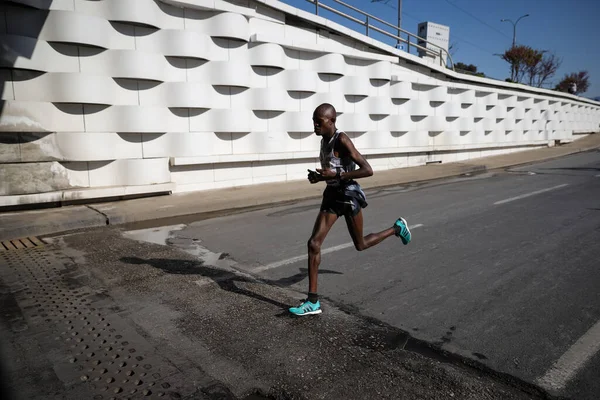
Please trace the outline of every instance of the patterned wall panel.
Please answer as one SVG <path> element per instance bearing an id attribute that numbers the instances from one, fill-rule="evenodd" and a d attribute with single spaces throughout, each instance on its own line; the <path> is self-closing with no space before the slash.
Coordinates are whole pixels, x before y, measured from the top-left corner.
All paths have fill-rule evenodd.
<path id="1" fill-rule="evenodd" d="M 82 103 L 112 105 L 138 105 L 138 95 L 136 91 L 128 90 L 122 86 L 113 78 L 106 76 L 78 73 L 47 73 L 32 78 L 30 71 L 17 70 L 12 72 L 15 80 L 12 86 L 14 90 L 14 99 L 20 101 L 37 101 L 59 103 Z"/>
<path id="2" fill-rule="evenodd" d="M 426 163 L 430 157 L 447 162 L 546 145 L 549 140 L 571 140 L 574 133 L 598 131 L 600 107 L 572 96 L 560 98 L 544 93 L 493 86 L 443 79 L 423 65 L 409 65 L 392 54 L 368 49 L 359 41 L 338 35 L 328 36 L 309 26 L 286 25 L 285 12 L 249 1 L 244 6 L 223 1 L 146 0 L 17 0 L 0 5 L 0 45 L 5 51 L 0 59 L 2 110 L 0 116 L 0 173 L 10 178 L 0 184 L 0 206 L 74 198 L 87 189 L 91 197 L 170 190 L 189 191 L 305 178 L 306 168 L 316 168 L 319 140 L 312 132 L 312 112 L 322 102 L 333 103 L 338 111 L 338 126 L 347 132 L 376 169 L 398 168 Z"/>
<path id="3" fill-rule="evenodd" d="M 52 44 L 27 37 L 8 34 L 2 34 L 0 37 L 0 43 L 3 45 L 6 52 L 0 59 L 0 66 L 4 68 L 24 69 L 29 71 L 52 72 L 80 72 L 78 55 L 76 46 L 57 43 Z M 21 56 L 24 52 L 25 56 Z"/>

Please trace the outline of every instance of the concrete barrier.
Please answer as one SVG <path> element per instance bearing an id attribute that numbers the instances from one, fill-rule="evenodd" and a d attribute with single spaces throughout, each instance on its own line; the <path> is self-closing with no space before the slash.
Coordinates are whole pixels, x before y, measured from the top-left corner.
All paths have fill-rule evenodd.
<path id="1" fill-rule="evenodd" d="M 317 168 L 319 140 L 312 132 L 312 110 L 324 101 L 337 107 L 339 128 L 346 131 L 377 171 L 490 156 L 573 141 L 574 136 L 600 130 L 600 103 L 562 93 L 459 74 L 395 49 L 326 20 L 273 0 L 249 0 L 242 6 L 219 0 L 128 0 L 31 2 L 24 0 L 0 5 L 0 41 L 7 54 L 2 59 L 2 109 L 0 117 L 0 207 L 7 206 L 161 193 L 183 192 L 304 179 L 307 168 Z"/>

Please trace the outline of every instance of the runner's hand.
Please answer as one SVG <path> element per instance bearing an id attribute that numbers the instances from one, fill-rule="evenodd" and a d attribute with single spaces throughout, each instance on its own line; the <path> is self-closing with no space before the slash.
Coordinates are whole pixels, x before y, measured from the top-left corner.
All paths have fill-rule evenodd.
<path id="1" fill-rule="evenodd" d="M 320 175 L 315 171 L 308 169 L 308 179 L 311 184 L 314 184 L 322 180 Z"/>
<path id="2" fill-rule="evenodd" d="M 324 180 L 328 180 L 335 179 L 337 175 L 337 174 L 336 170 L 328 169 L 317 169 L 316 171 L 322 176 Z"/>

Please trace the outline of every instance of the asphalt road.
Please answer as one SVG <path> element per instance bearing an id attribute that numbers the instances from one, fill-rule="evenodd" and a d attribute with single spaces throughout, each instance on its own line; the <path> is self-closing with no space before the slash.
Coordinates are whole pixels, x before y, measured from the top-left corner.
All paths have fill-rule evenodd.
<path id="1" fill-rule="evenodd" d="M 324 317 L 329 303 L 342 305 L 407 331 L 414 337 L 438 344 L 447 350 L 474 359 L 496 370 L 539 384 L 553 392 L 575 399 L 597 399 L 600 395 L 600 355 L 596 354 L 600 344 L 600 152 L 594 151 L 508 171 L 416 186 L 399 187 L 367 192 L 369 205 L 365 211 L 365 234 L 387 228 L 402 214 L 413 227 L 413 241 L 407 247 L 393 237 L 362 253 L 347 245 L 350 241 L 343 218 L 338 221 L 324 243 L 323 249 L 334 249 L 322 257 L 319 293 L 325 300 Z M 236 268 L 297 289 L 299 300 L 307 289 L 308 279 L 297 279 L 306 269 L 306 246 L 320 201 L 306 201 L 290 205 L 190 223 L 158 232 L 154 241 L 164 242 L 167 231 L 172 230 L 169 242 L 206 260 L 226 254 Z"/>

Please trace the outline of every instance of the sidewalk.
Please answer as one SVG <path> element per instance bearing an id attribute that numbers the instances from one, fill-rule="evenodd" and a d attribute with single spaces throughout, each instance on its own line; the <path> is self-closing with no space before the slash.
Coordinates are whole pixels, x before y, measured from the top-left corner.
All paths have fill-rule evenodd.
<path id="1" fill-rule="evenodd" d="M 128 200 L 31 211 L 0 213 L 0 241 L 33 235 L 42 235 L 76 229 L 154 220 L 195 215 L 206 215 L 224 213 L 235 210 L 239 211 L 253 207 L 264 206 L 321 197 L 323 185 L 311 185 L 302 180 L 187 193 Z M 527 164 L 600 148 L 600 134 L 592 134 L 565 145 L 447 164 L 437 164 L 376 172 L 371 178 L 361 181 L 362 188 L 367 189 L 433 180 L 502 169 L 513 166 Z"/>

